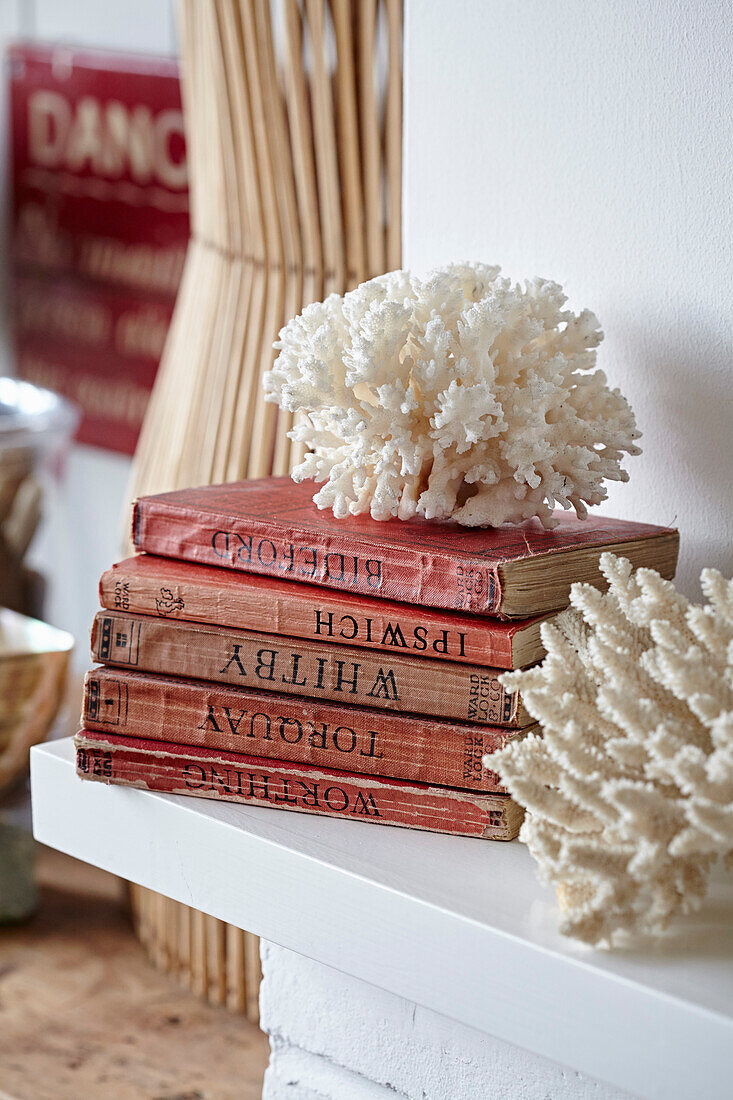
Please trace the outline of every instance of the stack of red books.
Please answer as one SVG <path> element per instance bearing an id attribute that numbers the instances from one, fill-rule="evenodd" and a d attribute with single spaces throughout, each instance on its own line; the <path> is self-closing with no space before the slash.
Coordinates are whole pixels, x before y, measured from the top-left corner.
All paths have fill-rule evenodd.
<path id="1" fill-rule="evenodd" d="M 101 664 L 86 675 L 82 730 L 77 736 L 77 771 L 84 778 L 269 807 L 502 840 L 517 835 L 523 814 L 482 759 L 533 727 L 519 697 L 508 693 L 498 680 L 503 670 L 528 666 L 543 657 L 540 624 L 566 603 L 573 580 L 598 580 L 598 557 L 609 548 L 673 577 L 679 545 L 676 530 L 602 518 L 581 522 L 566 515 L 552 532 L 537 522 L 480 530 L 422 521 L 380 523 L 363 516 L 340 520 L 312 505 L 313 486 L 270 478 L 145 497 L 134 506 L 133 535 L 139 554 L 115 566 L 100 579 L 101 605 L 92 630 L 92 657 Z"/>

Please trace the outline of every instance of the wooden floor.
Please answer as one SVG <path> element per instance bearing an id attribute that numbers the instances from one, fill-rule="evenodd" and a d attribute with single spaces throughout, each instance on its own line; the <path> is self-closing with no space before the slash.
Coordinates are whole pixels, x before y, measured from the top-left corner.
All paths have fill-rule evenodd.
<path id="1" fill-rule="evenodd" d="M 244 1018 L 204 1004 L 150 966 L 133 934 L 121 902 L 121 886 L 112 876 L 48 849 L 39 850 L 40 907 L 37 917 L 24 928 L 0 930 L 0 1100 L 236 1100 L 259 1099 L 269 1046 L 264 1035 Z"/>

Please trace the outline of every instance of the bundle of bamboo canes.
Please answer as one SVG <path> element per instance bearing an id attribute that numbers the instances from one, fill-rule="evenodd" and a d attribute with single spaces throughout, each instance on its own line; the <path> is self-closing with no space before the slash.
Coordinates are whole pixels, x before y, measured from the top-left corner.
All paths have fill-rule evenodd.
<path id="1" fill-rule="evenodd" d="M 292 416 L 263 401 L 261 378 L 274 362 L 273 341 L 282 325 L 309 304 L 333 292 L 342 293 L 366 279 L 401 264 L 402 0 L 179 0 L 191 204 L 192 236 L 171 328 L 135 456 L 129 497 L 180 487 L 288 472 L 303 456 L 288 437 Z M 256 1017 L 260 966 L 256 938 L 135 886 L 130 896 L 139 934 L 153 960 L 214 1001 Z"/>
<path id="2" fill-rule="evenodd" d="M 287 436 L 291 418 L 263 400 L 261 377 L 273 362 L 272 344 L 281 326 L 307 304 L 400 265 L 401 105 L 401 0 L 182 0 L 180 7 L 193 234 L 171 329 L 139 442 L 133 472 L 131 495 L 288 471 L 299 457 Z"/>

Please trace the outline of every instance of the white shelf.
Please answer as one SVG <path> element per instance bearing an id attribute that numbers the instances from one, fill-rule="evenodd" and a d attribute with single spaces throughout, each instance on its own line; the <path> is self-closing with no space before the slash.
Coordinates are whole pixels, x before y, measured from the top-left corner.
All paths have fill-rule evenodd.
<path id="1" fill-rule="evenodd" d="M 34 830 L 37 840 L 484 1031 L 641 1096 L 667 1100 L 730 1097 L 733 1058 L 733 889 L 717 882 L 702 912 L 679 923 L 679 933 L 661 949 L 631 956 L 587 951 L 557 935 L 554 899 L 536 882 L 531 859 L 523 846 L 457 838 L 84 782 L 75 777 L 71 739 L 35 748 L 31 754 Z"/>

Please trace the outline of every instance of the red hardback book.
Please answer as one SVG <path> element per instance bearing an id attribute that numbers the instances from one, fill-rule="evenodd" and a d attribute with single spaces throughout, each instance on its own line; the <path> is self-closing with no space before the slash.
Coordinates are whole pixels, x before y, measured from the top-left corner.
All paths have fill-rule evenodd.
<path id="1" fill-rule="evenodd" d="M 453 612 L 442 611 L 303 584 L 292 584 L 273 577 L 248 574 L 145 554 L 120 562 L 100 577 L 100 601 L 103 607 L 114 610 L 242 628 L 434 659 L 470 663 L 504 669 L 520 668 L 540 660 L 544 654 L 539 627 L 548 616 L 509 622 Z"/>
<path id="2" fill-rule="evenodd" d="M 518 525 L 478 529 L 422 520 L 378 522 L 362 515 L 337 520 L 330 511 L 319 511 L 312 502 L 314 483 L 296 484 L 284 476 L 165 493 L 137 500 L 133 514 L 133 538 L 136 548 L 150 553 L 343 590 L 428 607 L 448 608 L 492 616 L 525 617 L 566 606 L 573 581 L 599 582 L 598 559 L 604 550 L 620 551 L 635 564 L 658 568 L 664 577 L 674 576 L 678 546 L 678 532 L 666 528 L 599 517 L 581 521 L 566 513 L 558 513 L 559 526 L 548 532 L 537 519 Z"/>
<path id="3" fill-rule="evenodd" d="M 92 629 L 92 656 L 98 662 L 159 674 L 234 684 L 246 687 L 389 710 L 400 713 L 416 713 L 488 725 L 522 727 L 532 724 L 517 694 L 511 694 L 499 684 L 497 670 L 472 665 L 424 660 L 400 654 L 391 654 L 224 627 L 103 611 L 97 614 Z"/>
<path id="4" fill-rule="evenodd" d="M 13 186 L 11 251 L 17 369 L 20 376 L 63 393 L 79 404 L 84 414 L 78 437 L 81 441 L 132 454 L 172 313 L 189 237 L 188 185 L 178 64 L 173 58 L 53 45 L 17 44 L 8 51 Z"/>
<path id="5" fill-rule="evenodd" d="M 508 795 L 479 793 L 373 777 L 231 753 L 155 741 L 140 740 L 85 730 L 76 735 L 77 773 L 83 778 L 176 794 L 185 794 L 299 812 L 496 840 L 510 840 L 517 836 L 524 813 Z"/>
<path id="6" fill-rule="evenodd" d="M 446 786 L 504 793 L 498 775 L 482 767 L 482 757 L 502 748 L 512 738 L 524 735 L 508 729 L 478 726 L 379 711 L 280 694 L 98 667 L 86 674 L 81 724 L 88 729 L 155 741 L 171 741 L 212 751 L 241 752 L 278 760 Z"/>

